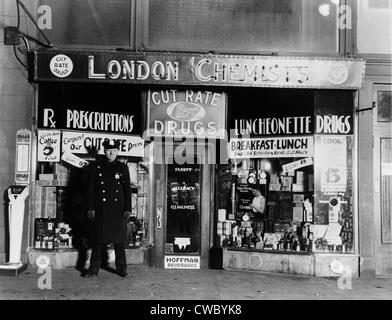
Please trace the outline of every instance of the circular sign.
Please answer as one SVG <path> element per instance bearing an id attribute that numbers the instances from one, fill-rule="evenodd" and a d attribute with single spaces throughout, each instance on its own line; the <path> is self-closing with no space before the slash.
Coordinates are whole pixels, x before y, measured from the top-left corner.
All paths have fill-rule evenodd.
<path id="1" fill-rule="evenodd" d="M 260 269 L 262 266 L 262 259 L 260 255 L 254 254 L 253 255 L 249 257 L 249 264 L 252 269 Z"/>
<path id="2" fill-rule="evenodd" d="M 344 83 L 348 78 L 348 70 L 346 66 L 342 63 L 336 62 L 332 62 L 331 65 L 330 70 L 328 74 L 328 78 L 331 83 L 334 84 L 338 85 Z"/>
<path id="3" fill-rule="evenodd" d="M 329 201 L 330 206 L 332 207 L 336 207 L 339 203 L 339 199 L 335 197 L 331 197 Z"/>
<path id="4" fill-rule="evenodd" d="M 259 175 L 260 180 L 261 179 L 265 179 L 267 176 L 266 172 L 265 171 L 261 171 Z"/>
<path id="5" fill-rule="evenodd" d="M 62 54 L 60 54 L 53 57 L 50 62 L 50 69 L 53 75 L 54 75 L 59 78 L 65 78 L 69 76 L 72 73 L 73 69 L 73 63 L 71 59 L 67 56 Z"/>
<path id="6" fill-rule="evenodd" d="M 37 267 L 41 269 L 46 269 L 50 264 L 50 259 L 49 257 L 44 255 L 41 255 L 37 257 L 36 262 Z"/>
<path id="7" fill-rule="evenodd" d="M 335 260 L 331 262 L 330 267 L 333 272 L 337 274 L 341 274 L 343 273 L 345 268 L 343 262 L 339 260 L 335 259 Z"/>

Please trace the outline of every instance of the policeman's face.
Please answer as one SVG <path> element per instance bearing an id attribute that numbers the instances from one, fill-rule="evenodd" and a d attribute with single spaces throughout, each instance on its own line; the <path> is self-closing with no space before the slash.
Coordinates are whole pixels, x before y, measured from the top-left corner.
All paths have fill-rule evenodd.
<path id="1" fill-rule="evenodd" d="M 115 160 L 118 154 L 119 150 L 117 149 L 105 149 L 105 155 L 109 162 L 111 162 Z"/>

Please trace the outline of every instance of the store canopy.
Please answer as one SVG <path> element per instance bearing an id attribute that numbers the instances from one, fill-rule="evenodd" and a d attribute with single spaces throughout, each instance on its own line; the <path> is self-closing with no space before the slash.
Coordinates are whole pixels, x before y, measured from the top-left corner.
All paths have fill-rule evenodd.
<path id="1" fill-rule="evenodd" d="M 43 49 L 34 52 L 34 73 L 32 78 L 33 82 L 50 81 L 121 83 L 164 85 L 258 87 L 332 89 L 347 89 L 356 90 L 361 89 L 363 83 L 365 67 L 365 61 L 361 59 L 316 57 L 291 57 L 244 55 L 229 55 L 153 52 L 66 50 Z"/>

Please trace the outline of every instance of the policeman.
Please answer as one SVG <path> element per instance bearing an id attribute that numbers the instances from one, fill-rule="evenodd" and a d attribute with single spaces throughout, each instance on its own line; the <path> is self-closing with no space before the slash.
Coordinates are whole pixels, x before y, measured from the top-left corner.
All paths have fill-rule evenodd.
<path id="1" fill-rule="evenodd" d="M 103 143 L 105 158 L 91 165 L 89 176 L 87 195 L 87 216 L 92 222 L 92 232 L 91 236 L 92 248 L 92 253 L 90 261 L 90 266 L 87 272 L 81 275 L 88 278 L 97 275 L 102 261 L 103 253 L 109 243 L 113 243 L 115 250 L 115 262 L 117 274 L 123 277 L 128 277 L 125 250 L 125 245 L 127 238 L 127 222 L 131 215 L 131 192 L 129 172 L 127 166 L 116 159 L 119 152 L 119 142 L 107 139 Z"/>

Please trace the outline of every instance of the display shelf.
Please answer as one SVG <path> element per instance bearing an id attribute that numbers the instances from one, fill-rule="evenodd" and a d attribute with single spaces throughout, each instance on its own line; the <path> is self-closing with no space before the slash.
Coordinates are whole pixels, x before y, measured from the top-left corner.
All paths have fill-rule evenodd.
<path id="1" fill-rule="evenodd" d="M 265 253 L 284 254 L 291 254 L 306 255 L 310 255 L 314 254 L 312 252 L 296 251 L 275 250 L 273 250 L 255 249 L 251 248 L 224 248 L 228 251 L 234 251 L 253 252 Z"/>

